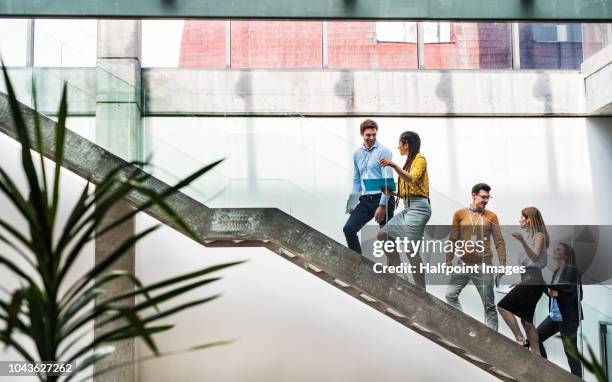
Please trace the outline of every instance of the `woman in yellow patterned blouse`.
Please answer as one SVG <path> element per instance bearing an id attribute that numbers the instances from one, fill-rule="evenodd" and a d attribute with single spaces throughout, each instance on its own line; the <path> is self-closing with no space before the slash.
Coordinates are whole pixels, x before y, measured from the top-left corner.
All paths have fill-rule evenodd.
<path id="1" fill-rule="evenodd" d="M 397 196 L 403 200 L 405 209 L 401 212 L 396 214 L 381 230 L 378 236 L 379 240 L 391 239 L 412 240 L 416 242 L 422 239 L 425 227 L 431 216 L 431 209 L 429 199 L 429 183 L 426 158 L 420 153 L 421 140 L 417 132 L 407 131 L 400 135 L 398 148 L 402 156 L 408 156 L 403 168 L 389 160 L 383 159 L 379 162 L 381 166 L 391 166 L 398 174 L 398 193 L 388 192 L 389 195 Z M 421 259 L 418 253 L 407 254 L 411 264 L 419 271 Z M 416 285 L 425 288 L 425 279 L 423 273 L 413 273 L 414 280 Z M 389 265 L 400 265 L 400 259 L 398 254 L 389 255 Z"/>

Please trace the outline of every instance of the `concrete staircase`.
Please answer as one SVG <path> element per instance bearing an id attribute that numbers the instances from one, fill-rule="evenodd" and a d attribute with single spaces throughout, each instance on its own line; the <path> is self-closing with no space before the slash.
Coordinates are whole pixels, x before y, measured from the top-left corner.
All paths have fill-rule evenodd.
<path id="1" fill-rule="evenodd" d="M 182 193 L 178 193 L 166 200 L 196 234 L 198 243 L 208 247 L 265 247 L 331 285 L 377 310 L 382 314 L 417 332 L 462 358 L 504 381 L 577 381 L 580 380 L 558 366 L 520 347 L 513 341 L 397 276 L 372 273 L 371 262 L 311 227 L 275 208 L 234 208 L 212 209 Z M 64 167 L 96 184 L 114 168 L 125 162 L 120 158 L 76 134 L 67 131 Z M 16 138 L 6 94 L 0 92 L 0 131 L 12 138 Z M 52 159 L 54 152 L 54 122 L 42 116 L 41 120 L 46 156 Z M 160 209 L 151 209 L 145 212 L 180 231 Z M 22 112 L 30 128 L 30 134 L 33 140 L 33 118 L 36 112 L 22 105 Z M 162 191 L 170 186 L 155 178 L 149 178 L 147 186 Z M 137 205 L 144 201 L 140 195 L 129 195 L 128 201 Z M 134 167 L 125 171 L 143 171 Z"/>

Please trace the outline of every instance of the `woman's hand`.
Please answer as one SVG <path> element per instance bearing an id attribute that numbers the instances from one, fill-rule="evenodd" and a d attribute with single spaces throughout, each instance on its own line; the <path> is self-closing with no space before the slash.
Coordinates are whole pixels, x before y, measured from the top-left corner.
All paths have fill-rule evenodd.
<path id="1" fill-rule="evenodd" d="M 559 292 L 556 290 L 555 290 L 548 288 L 547 294 L 552 297 L 557 297 L 559 296 Z"/>
<path id="2" fill-rule="evenodd" d="M 524 242 L 525 241 L 524 236 L 520 233 L 513 233 L 512 236 L 516 239 L 521 242 Z"/>
<path id="3" fill-rule="evenodd" d="M 383 167 L 389 166 L 390 167 L 395 168 L 396 166 L 396 164 L 390 160 L 388 159 L 381 159 L 379 162 L 380 166 Z"/>
<path id="4" fill-rule="evenodd" d="M 396 192 L 394 192 L 387 188 L 382 188 L 381 191 L 388 196 L 398 196 Z"/>

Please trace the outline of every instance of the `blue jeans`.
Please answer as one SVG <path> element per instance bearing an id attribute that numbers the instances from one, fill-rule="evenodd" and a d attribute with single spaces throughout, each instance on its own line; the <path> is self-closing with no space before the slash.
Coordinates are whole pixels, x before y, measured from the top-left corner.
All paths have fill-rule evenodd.
<path id="1" fill-rule="evenodd" d="M 360 196 L 359 203 L 352 212 L 343 229 L 347 242 L 348 247 L 361 255 L 361 246 L 357 234 L 369 221 L 373 219 L 375 212 L 379 205 L 382 193 L 377 194 L 368 194 Z M 380 225 L 382 227 L 384 226 L 387 220 L 393 217 L 395 206 L 395 198 L 390 197 L 387 203 L 387 211 Z"/>

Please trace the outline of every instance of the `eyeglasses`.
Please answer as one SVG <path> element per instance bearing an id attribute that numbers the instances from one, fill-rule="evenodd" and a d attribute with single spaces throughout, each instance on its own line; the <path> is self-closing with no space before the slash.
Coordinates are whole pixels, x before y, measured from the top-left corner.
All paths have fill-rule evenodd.
<path id="1" fill-rule="evenodd" d="M 493 197 L 489 195 L 489 196 L 477 194 L 479 195 L 476 195 L 486 201 L 488 201 L 492 199 Z"/>

